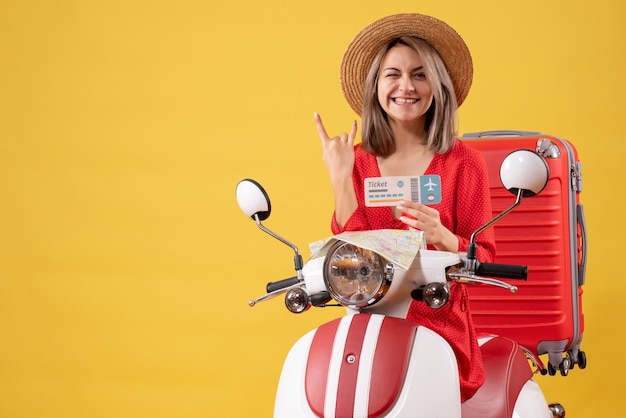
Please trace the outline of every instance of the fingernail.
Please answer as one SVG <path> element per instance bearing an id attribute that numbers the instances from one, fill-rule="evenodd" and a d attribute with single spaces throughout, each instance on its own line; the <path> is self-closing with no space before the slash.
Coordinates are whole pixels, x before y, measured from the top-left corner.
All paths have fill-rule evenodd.
<path id="1" fill-rule="evenodd" d="M 318 118 L 319 116 L 317 112 L 314 112 L 314 118 Z"/>

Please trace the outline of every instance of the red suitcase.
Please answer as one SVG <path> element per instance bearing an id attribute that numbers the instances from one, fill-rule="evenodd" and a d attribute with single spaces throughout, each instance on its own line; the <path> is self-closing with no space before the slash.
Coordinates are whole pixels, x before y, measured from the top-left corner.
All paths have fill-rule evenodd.
<path id="1" fill-rule="evenodd" d="M 502 186 L 499 176 L 500 163 L 512 151 L 518 149 L 531 149 L 543 155 L 548 163 L 550 174 L 547 186 L 539 195 L 524 199 L 519 207 L 495 224 L 497 250 L 496 263 L 528 265 L 528 281 L 508 281 L 520 288 L 516 294 L 504 293 L 501 289 L 482 285 L 468 286 L 474 322 L 478 332 L 506 336 L 517 341 L 534 355 L 542 372 L 554 375 L 558 369 L 563 376 L 577 363 L 581 369 L 586 366 L 586 355 L 580 348 L 584 327 L 584 319 L 581 300 L 585 278 L 587 245 L 583 207 L 579 200 L 582 185 L 581 168 L 576 149 L 568 141 L 553 136 L 532 132 L 504 131 L 489 131 L 466 134 L 460 139 L 482 153 L 487 161 L 494 216 L 514 203 L 514 196 Z M 548 354 L 547 371 L 537 356 Z"/>

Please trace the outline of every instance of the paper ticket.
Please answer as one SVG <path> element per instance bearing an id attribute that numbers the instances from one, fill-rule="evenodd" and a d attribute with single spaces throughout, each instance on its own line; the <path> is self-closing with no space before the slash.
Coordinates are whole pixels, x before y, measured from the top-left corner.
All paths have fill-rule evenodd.
<path id="1" fill-rule="evenodd" d="M 441 185 L 440 176 L 436 175 L 423 175 L 421 176 L 398 176 L 376 177 L 366 178 L 364 181 L 365 205 L 369 207 L 388 206 L 395 206 L 402 200 L 417 202 L 425 204 L 436 204 L 441 202 Z"/>

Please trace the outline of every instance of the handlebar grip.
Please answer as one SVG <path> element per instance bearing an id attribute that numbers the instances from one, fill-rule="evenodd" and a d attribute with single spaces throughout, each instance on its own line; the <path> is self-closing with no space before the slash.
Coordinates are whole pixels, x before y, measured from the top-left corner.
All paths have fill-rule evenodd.
<path id="1" fill-rule="evenodd" d="M 527 280 L 528 267 L 526 266 L 506 264 L 488 263 L 481 263 L 477 269 L 476 274 L 480 276 L 494 277 L 501 278 L 512 279 Z"/>
<path id="2" fill-rule="evenodd" d="M 285 288 L 299 283 L 299 279 L 296 277 L 292 277 L 287 279 L 281 280 L 275 282 L 271 282 L 267 283 L 266 288 L 267 293 L 271 293 L 271 292 Z"/>

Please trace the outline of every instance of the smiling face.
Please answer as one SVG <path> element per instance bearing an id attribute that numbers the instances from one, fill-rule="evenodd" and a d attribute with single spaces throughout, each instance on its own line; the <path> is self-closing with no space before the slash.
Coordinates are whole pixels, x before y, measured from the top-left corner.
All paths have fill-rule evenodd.
<path id="1" fill-rule="evenodd" d="M 425 116 L 433 101 L 433 92 L 426 78 L 426 74 L 419 55 L 416 51 L 406 45 L 398 44 L 390 49 L 385 56 L 380 67 L 377 88 L 378 100 L 382 108 L 388 116 L 390 122 L 405 123 L 419 123 L 424 126 Z"/>
<path id="2" fill-rule="evenodd" d="M 363 146 L 366 151 L 377 156 L 385 157 L 391 155 L 396 149 L 396 135 L 408 134 L 421 137 L 429 148 L 438 153 L 444 153 L 454 146 L 457 134 L 456 121 L 457 104 L 453 84 L 444 62 L 435 48 L 423 39 L 409 36 L 402 36 L 382 46 L 371 62 L 363 88 L 362 137 Z"/>

